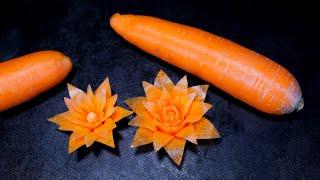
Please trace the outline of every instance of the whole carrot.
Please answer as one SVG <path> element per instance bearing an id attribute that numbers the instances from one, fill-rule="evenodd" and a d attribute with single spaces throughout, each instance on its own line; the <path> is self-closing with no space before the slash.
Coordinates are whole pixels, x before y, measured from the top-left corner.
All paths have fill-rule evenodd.
<path id="1" fill-rule="evenodd" d="M 118 34 L 131 43 L 145 51 L 198 77 L 225 91 L 233 96 L 258 109 L 264 112 L 272 114 L 285 114 L 290 113 L 303 107 L 303 99 L 300 87 L 293 75 L 280 65 L 266 57 L 230 41 L 199 29 L 179 24 L 153 17 L 136 15 L 124 15 L 116 14 L 111 17 L 110 22 L 111 26 Z"/>
<path id="2" fill-rule="evenodd" d="M 41 51 L 30 54 L 16 58 L 0 63 L 0 112 L 27 101 L 45 91 L 51 88 L 61 82 L 68 74 L 71 71 L 72 65 L 70 58 L 61 53 L 56 51 L 49 51 Z"/>

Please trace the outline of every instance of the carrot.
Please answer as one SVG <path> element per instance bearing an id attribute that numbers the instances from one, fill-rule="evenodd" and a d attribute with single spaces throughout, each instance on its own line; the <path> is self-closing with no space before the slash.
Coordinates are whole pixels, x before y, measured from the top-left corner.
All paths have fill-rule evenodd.
<path id="1" fill-rule="evenodd" d="M 43 92 L 53 87 L 62 81 L 68 74 L 71 71 L 72 65 L 70 58 L 61 53 L 56 51 L 40 51 L 6 61 L 0 63 L 0 112 L 22 103 L 27 101 L 38 95 Z"/>
<path id="2" fill-rule="evenodd" d="M 288 72 L 285 68 L 268 58 L 228 40 L 202 30 L 153 17 L 137 15 L 121 15 L 117 13 L 110 18 L 111 27 L 121 36 L 128 41 L 145 51 L 194 75 L 225 91 L 226 92 L 261 111 L 272 114 L 288 114 L 303 107 L 303 99 L 300 87 L 293 75 Z"/>

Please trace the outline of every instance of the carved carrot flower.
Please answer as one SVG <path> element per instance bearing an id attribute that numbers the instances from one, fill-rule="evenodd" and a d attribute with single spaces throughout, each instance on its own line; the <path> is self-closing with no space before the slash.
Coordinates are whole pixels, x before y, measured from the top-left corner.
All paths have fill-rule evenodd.
<path id="1" fill-rule="evenodd" d="M 185 144 L 187 140 L 197 145 L 197 139 L 210 139 L 219 138 L 220 136 L 218 132 L 211 122 L 202 116 L 213 106 L 204 102 L 208 87 L 208 85 L 201 85 L 188 88 L 188 83 L 185 75 L 175 86 L 168 76 L 163 71 L 159 71 L 153 85 L 147 82 L 143 81 L 143 86 L 146 96 L 147 97 L 139 97 L 126 100 L 126 102 L 131 109 L 138 115 L 128 123 L 129 125 L 138 127 L 132 143 L 132 147 L 136 147 L 147 144 L 152 143 L 155 151 L 159 150 L 163 147 L 174 162 L 178 165 L 180 165 L 183 156 Z"/>
<path id="2" fill-rule="evenodd" d="M 96 141 L 111 147 L 115 148 L 112 131 L 116 126 L 116 122 L 132 113 L 132 111 L 127 110 L 119 106 L 115 106 L 117 95 L 112 96 L 108 76 L 94 93 L 90 85 L 88 87 L 86 93 L 70 84 L 68 84 L 68 88 L 70 99 L 65 97 L 65 103 L 69 110 L 49 119 L 49 121 L 56 123 L 61 131 L 72 131 L 69 141 L 68 152 L 71 153 L 83 145 L 89 147 Z"/>

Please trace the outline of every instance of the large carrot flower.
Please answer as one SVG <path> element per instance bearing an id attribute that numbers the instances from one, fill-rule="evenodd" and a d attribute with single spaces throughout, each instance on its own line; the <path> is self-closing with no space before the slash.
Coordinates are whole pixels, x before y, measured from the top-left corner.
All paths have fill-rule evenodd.
<path id="1" fill-rule="evenodd" d="M 66 131 L 73 131 L 69 139 L 69 143 L 68 152 L 71 153 L 83 145 L 89 147 L 96 141 L 111 147 L 115 148 L 112 130 L 116 127 L 116 122 L 133 113 L 119 106 L 115 106 L 117 95 L 112 96 L 108 77 L 107 77 L 94 93 L 90 85 L 87 87 L 87 93 L 77 88 L 72 85 L 68 84 L 68 88 L 70 99 L 65 97 L 65 103 L 68 108 L 68 111 L 51 118 L 48 120 L 59 125 L 59 130 Z"/>
<path id="2" fill-rule="evenodd" d="M 210 139 L 219 138 L 220 136 L 218 132 L 211 122 L 202 116 L 213 106 L 204 102 L 208 87 L 208 85 L 201 85 L 188 88 L 188 83 L 185 75 L 175 86 L 168 76 L 163 71 L 159 71 L 153 85 L 147 82 L 143 81 L 143 86 L 146 96 L 147 97 L 138 97 L 126 100 L 126 102 L 131 109 L 138 115 L 129 122 L 129 125 L 138 127 L 132 143 L 132 147 L 136 147 L 147 144 L 152 143 L 155 151 L 159 150 L 163 147 L 174 162 L 178 165 L 180 165 L 183 156 L 185 144 L 187 140 L 197 145 L 197 139 Z"/>

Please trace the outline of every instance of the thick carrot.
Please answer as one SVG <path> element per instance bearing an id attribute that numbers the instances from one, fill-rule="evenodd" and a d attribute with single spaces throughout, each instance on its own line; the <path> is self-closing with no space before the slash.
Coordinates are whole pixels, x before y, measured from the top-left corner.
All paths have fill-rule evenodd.
<path id="1" fill-rule="evenodd" d="M 298 83 L 294 77 L 284 68 L 280 65 L 266 57 L 230 41 L 199 29 L 179 24 L 153 17 L 136 15 L 126 15 L 114 14 L 110 20 L 110 24 L 115 31 L 126 40 L 147 52 L 194 75 L 208 82 L 261 111 L 272 114 L 286 114 L 302 108 L 303 104 L 302 94 Z"/>
<path id="2" fill-rule="evenodd" d="M 72 65 L 70 58 L 61 53 L 56 51 L 49 51 L 41 51 L 30 54 L 16 58 L 0 63 L 0 112 L 27 101 L 45 91 L 51 88 L 61 82 L 68 74 L 71 71 Z"/>

